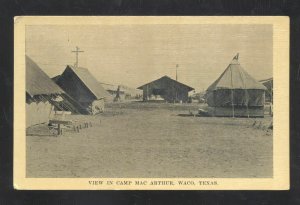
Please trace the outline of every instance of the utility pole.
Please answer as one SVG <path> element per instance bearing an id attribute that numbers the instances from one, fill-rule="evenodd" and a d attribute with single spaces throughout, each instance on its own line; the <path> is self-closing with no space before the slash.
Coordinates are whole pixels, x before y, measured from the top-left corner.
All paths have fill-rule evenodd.
<path id="1" fill-rule="evenodd" d="M 76 54 L 76 59 L 75 68 L 79 67 L 78 66 L 79 61 L 78 56 L 78 55 L 80 52 L 84 52 L 85 51 L 81 51 L 78 46 L 76 46 L 76 50 L 71 52 L 77 53 Z"/>
<path id="2" fill-rule="evenodd" d="M 178 79 L 177 70 L 179 66 L 180 65 L 176 64 L 176 82 Z"/>

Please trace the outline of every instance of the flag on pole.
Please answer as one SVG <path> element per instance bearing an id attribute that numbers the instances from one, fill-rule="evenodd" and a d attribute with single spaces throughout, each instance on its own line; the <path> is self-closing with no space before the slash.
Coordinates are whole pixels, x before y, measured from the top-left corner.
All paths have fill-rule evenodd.
<path id="1" fill-rule="evenodd" d="M 239 56 L 239 53 L 237 53 L 235 57 L 234 56 L 233 60 L 238 60 Z"/>

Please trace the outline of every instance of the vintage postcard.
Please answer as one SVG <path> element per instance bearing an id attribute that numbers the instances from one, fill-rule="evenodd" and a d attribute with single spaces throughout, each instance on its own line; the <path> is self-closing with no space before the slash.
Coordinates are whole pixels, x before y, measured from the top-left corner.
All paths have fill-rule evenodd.
<path id="1" fill-rule="evenodd" d="M 289 190 L 289 17 L 283 17 L 141 17 L 69 17 L 15 16 L 14 119 L 14 185 L 15 189 L 42 190 L 245 190 Z"/>

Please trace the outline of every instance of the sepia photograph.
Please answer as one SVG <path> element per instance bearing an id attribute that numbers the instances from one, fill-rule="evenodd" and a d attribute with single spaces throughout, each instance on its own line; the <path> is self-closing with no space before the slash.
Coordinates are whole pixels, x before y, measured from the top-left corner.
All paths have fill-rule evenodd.
<path id="1" fill-rule="evenodd" d="M 23 79 L 17 83 L 20 87 L 16 95 L 20 96 L 14 107 L 21 107 L 17 120 L 22 125 L 15 136 L 15 182 L 15 187 L 29 189 L 39 187 L 44 190 L 50 180 L 49 189 L 72 189 L 71 180 L 78 181 L 77 190 L 83 182 L 86 189 L 257 189 L 288 189 L 288 105 L 284 103 L 288 98 L 288 19 L 283 17 L 238 17 L 85 17 L 77 17 L 77 21 L 66 17 L 16 17 L 15 24 L 22 32 L 15 34 L 15 40 L 23 44 L 16 44 L 15 58 L 18 62 L 15 67 L 16 76 Z"/>

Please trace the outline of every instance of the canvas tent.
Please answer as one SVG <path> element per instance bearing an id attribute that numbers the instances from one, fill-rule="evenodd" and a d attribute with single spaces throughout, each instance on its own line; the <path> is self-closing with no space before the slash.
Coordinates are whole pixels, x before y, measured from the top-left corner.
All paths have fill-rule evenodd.
<path id="1" fill-rule="evenodd" d="M 267 88 L 265 96 L 266 98 L 266 102 L 273 102 L 273 78 L 267 78 L 269 79 L 260 80 L 259 82 L 261 83 Z"/>
<path id="2" fill-rule="evenodd" d="M 132 99 L 139 99 L 142 95 L 142 91 L 138 89 L 129 87 L 125 85 L 119 85 L 121 90 L 123 90 L 125 94 L 125 99 L 129 100 Z"/>
<path id="3" fill-rule="evenodd" d="M 95 78 L 89 71 L 88 69 L 80 67 L 75 67 L 68 65 L 62 74 L 54 79 L 59 86 L 70 96 L 78 103 L 87 111 L 91 114 L 96 114 L 104 111 L 104 99 L 107 94 L 105 90 Z"/>
<path id="4" fill-rule="evenodd" d="M 108 93 L 109 94 L 105 99 L 106 102 L 118 101 L 122 101 L 127 100 L 137 99 L 142 95 L 142 91 L 138 89 L 127 87 L 129 86 L 121 85 L 115 85 L 101 82 L 100 84 Z"/>
<path id="5" fill-rule="evenodd" d="M 238 60 L 238 55 L 233 58 L 233 59 L 226 69 L 216 81 L 208 87 L 206 95 L 206 99 L 209 106 L 213 108 L 212 115 L 217 116 L 247 117 L 264 117 L 264 111 L 265 93 L 266 87 L 257 81 L 244 70 L 240 64 Z"/>
<path id="6" fill-rule="evenodd" d="M 172 79 L 171 78 L 167 76 L 163 76 L 163 77 L 148 83 L 137 88 L 143 90 L 143 100 L 146 101 L 158 99 L 162 99 L 167 102 L 188 102 L 188 92 L 193 90 L 195 89 L 191 87 Z"/>
<path id="7" fill-rule="evenodd" d="M 36 124 L 45 123 L 49 121 L 53 108 L 59 106 L 56 99 L 61 98 L 63 102 L 62 96 L 65 92 L 51 80 L 48 76 L 33 60 L 26 56 L 26 99 L 26 128 Z"/>
<path id="8" fill-rule="evenodd" d="M 105 102 L 112 102 L 116 100 L 117 94 L 119 97 L 119 101 L 123 101 L 125 98 L 125 94 L 124 90 L 117 85 L 114 85 L 106 83 L 100 83 L 100 86 L 104 88 L 106 90 L 107 94 L 107 96 L 105 98 Z"/>

